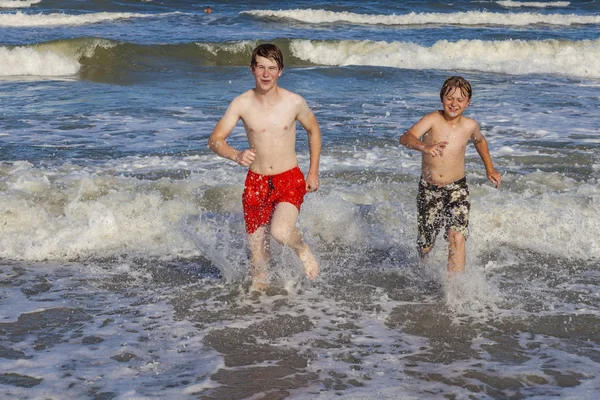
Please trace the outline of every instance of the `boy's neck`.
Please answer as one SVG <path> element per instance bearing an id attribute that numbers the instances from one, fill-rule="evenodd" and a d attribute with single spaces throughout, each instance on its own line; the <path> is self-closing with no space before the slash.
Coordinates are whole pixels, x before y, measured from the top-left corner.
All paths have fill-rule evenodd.
<path id="1" fill-rule="evenodd" d="M 446 122 L 451 124 L 454 125 L 455 125 L 460 122 L 463 116 L 462 113 L 456 116 L 452 116 L 447 114 L 445 111 L 446 110 L 441 110 L 442 112 L 441 111 L 442 116 Z"/>
<path id="2" fill-rule="evenodd" d="M 279 93 L 279 89 L 278 85 L 276 85 L 270 89 L 266 91 L 264 91 L 259 88 L 255 87 L 254 90 L 255 95 L 259 98 L 265 100 L 267 100 L 278 97 Z"/>

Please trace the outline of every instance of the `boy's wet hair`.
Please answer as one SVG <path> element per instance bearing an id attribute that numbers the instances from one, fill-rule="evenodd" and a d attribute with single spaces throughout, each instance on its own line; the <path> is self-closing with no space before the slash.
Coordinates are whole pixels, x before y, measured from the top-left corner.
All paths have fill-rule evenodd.
<path id="1" fill-rule="evenodd" d="M 273 44 L 266 44 L 262 44 L 256 47 L 253 51 L 251 61 L 251 67 L 255 69 L 256 63 L 257 65 L 256 57 L 259 56 L 275 61 L 277 64 L 280 71 L 284 68 L 283 56 L 281 51 L 279 47 Z"/>
<path id="2" fill-rule="evenodd" d="M 447 78 L 442 86 L 440 93 L 440 99 L 443 101 L 444 96 L 448 94 L 452 89 L 459 89 L 463 95 L 468 97 L 470 100 L 472 96 L 472 89 L 470 84 L 467 80 L 462 77 L 458 76 L 452 76 Z"/>

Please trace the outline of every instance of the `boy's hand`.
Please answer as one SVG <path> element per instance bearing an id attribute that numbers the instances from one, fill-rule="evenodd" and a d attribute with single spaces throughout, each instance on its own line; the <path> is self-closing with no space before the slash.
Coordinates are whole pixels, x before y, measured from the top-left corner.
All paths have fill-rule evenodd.
<path id="1" fill-rule="evenodd" d="M 423 148 L 422 152 L 434 157 L 443 155 L 443 151 L 446 146 L 449 143 L 446 141 L 441 141 L 443 142 L 439 142 L 432 145 L 427 145 Z"/>
<path id="2" fill-rule="evenodd" d="M 255 158 L 256 154 L 255 150 L 251 149 L 245 149 L 247 150 L 239 151 L 237 154 L 235 160 L 238 164 L 245 167 L 249 167 L 252 163 Z"/>
<path id="3" fill-rule="evenodd" d="M 486 171 L 487 178 L 494 184 L 495 188 L 499 188 L 501 183 L 501 175 L 497 170 L 493 169 L 489 171 Z"/>
<path id="4" fill-rule="evenodd" d="M 306 177 L 306 191 L 308 192 L 312 192 L 317 190 L 320 186 L 320 182 L 318 178 L 318 176 L 314 176 L 310 174 Z"/>

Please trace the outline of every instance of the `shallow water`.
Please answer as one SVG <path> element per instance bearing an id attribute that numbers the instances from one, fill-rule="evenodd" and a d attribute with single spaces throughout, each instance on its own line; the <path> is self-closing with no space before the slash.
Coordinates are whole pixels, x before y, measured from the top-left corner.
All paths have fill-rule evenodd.
<path id="1" fill-rule="evenodd" d="M 598 295 L 591 289 L 599 285 L 598 265 L 589 265 L 552 258 L 544 260 L 538 254 L 518 252 L 502 267 L 490 260 L 484 270 L 447 283 L 442 272 L 430 267 L 380 267 L 389 264 L 403 265 L 402 256 L 383 252 L 357 257 L 355 253 L 338 251 L 333 258 L 323 257 L 324 266 L 347 260 L 313 285 L 299 283 L 300 279 L 278 280 L 266 294 L 248 293 L 246 286 L 223 283 L 218 271 L 203 259 L 171 263 L 143 260 L 129 266 L 117 260 L 56 266 L 15 263 L 2 266 L 3 310 L 30 309 L 5 316 L 0 328 L 4 341 L 2 356 L 15 372 L 3 372 L 4 396 L 35 398 L 44 393 L 67 393 L 74 398 L 252 398 L 291 398 L 332 397 L 365 398 L 406 396 L 411 397 L 499 398 L 564 396 L 568 392 L 579 398 L 592 398 L 598 380 L 594 373 L 599 357 Z M 510 258 L 489 254 L 489 259 Z"/>

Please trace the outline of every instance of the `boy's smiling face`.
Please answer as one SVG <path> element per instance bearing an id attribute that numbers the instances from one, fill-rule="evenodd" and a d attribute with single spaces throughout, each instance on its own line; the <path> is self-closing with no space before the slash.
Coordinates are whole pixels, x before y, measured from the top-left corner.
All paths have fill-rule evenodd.
<path id="1" fill-rule="evenodd" d="M 466 109 L 470 103 L 470 99 L 467 93 L 464 93 L 459 89 L 455 87 L 449 89 L 443 97 L 442 102 L 444 112 L 447 116 L 451 118 L 455 118 L 461 115 Z"/>
<path id="2" fill-rule="evenodd" d="M 255 78 L 256 87 L 265 91 L 267 91 L 274 87 L 277 83 L 278 78 L 282 75 L 282 69 L 280 69 L 276 61 L 265 57 L 257 56 L 255 65 L 251 66 L 251 71 Z"/>

